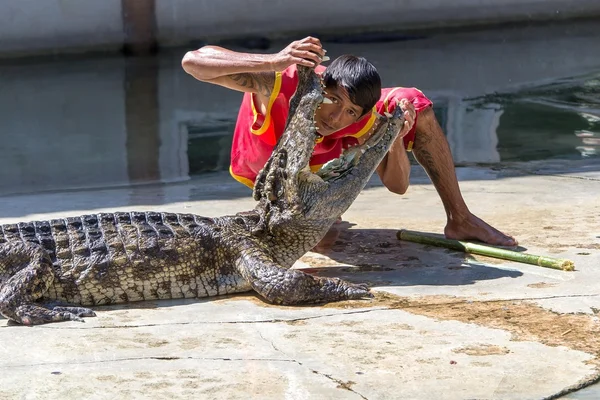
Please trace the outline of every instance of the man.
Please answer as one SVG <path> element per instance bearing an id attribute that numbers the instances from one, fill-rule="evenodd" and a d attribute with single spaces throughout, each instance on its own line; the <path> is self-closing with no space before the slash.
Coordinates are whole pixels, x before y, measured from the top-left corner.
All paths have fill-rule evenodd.
<path id="1" fill-rule="evenodd" d="M 448 143 L 431 107 L 432 103 L 418 89 L 398 88 L 381 89 L 381 81 L 375 67 L 363 58 L 346 55 L 335 60 L 326 69 L 321 66 L 326 52 L 317 38 L 308 37 L 293 42 L 276 54 L 257 54 L 241 53 L 215 46 L 205 46 L 184 56 L 182 64 L 185 71 L 201 81 L 212 83 L 245 93 L 239 113 L 233 141 L 230 172 L 235 179 L 251 187 L 258 172 L 267 160 L 283 131 L 288 109 L 288 102 L 297 86 L 296 65 L 315 67 L 317 72 L 322 74 L 327 99 L 315 115 L 318 132 L 322 137 L 317 142 L 310 164 L 312 169 L 318 169 L 323 163 L 339 156 L 342 149 L 365 140 L 377 124 L 373 112 L 392 112 L 397 105 L 403 108 L 406 121 L 401 133 L 376 171 L 385 186 L 394 193 L 405 194 L 409 183 L 410 164 L 406 152 L 411 150 L 432 181 L 443 203 L 447 216 L 447 222 L 444 232 L 447 238 L 462 240 L 478 240 L 492 245 L 513 246 L 517 244 L 515 239 L 497 230 L 470 212 L 460 192 Z"/>

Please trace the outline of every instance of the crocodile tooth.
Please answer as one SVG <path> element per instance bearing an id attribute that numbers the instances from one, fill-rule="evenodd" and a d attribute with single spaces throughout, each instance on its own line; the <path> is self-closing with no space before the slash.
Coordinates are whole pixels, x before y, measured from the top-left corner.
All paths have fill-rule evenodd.
<path id="1" fill-rule="evenodd" d="M 333 104 L 333 101 L 328 98 L 325 97 L 322 102 L 322 103 L 327 104 Z"/>
<path id="2" fill-rule="evenodd" d="M 331 60 L 330 59 L 330 57 L 325 55 L 325 56 L 322 57 L 322 60 L 323 62 Z"/>

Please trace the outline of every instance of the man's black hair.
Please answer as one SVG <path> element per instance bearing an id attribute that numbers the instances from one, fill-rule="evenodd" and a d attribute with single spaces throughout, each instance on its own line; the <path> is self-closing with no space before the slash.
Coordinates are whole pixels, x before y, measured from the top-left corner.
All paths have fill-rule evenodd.
<path id="1" fill-rule="evenodd" d="M 364 109 L 362 116 L 370 112 L 380 98 L 381 94 L 381 79 L 374 65 L 369 62 L 365 58 L 352 55 L 342 55 L 334 60 L 326 69 L 323 75 L 323 80 L 326 87 L 339 87 L 343 88 L 347 91 L 350 101 Z"/>

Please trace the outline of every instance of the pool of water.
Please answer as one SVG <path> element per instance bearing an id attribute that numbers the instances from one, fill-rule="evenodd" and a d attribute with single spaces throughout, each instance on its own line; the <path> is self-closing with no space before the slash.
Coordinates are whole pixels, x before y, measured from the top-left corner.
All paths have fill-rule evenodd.
<path id="1" fill-rule="evenodd" d="M 231 138 L 241 94 L 229 90 L 196 81 L 181 70 L 180 59 L 191 48 L 165 49 L 158 56 L 146 58 L 126 58 L 119 55 L 96 55 L 30 58 L 0 61 L 0 185 L 0 195 L 131 185 L 185 180 L 195 175 L 228 169 Z M 332 57 L 349 52 L 365 56 L 377 66 L 386 86 L 417 86 L 433 100 L 436 114 L 447 136 L 457 165 L 484 164 L 547 159 L 583 159 L 600 157 L 600 33 L 595 22 L 580 22 L 404 37 L 396 34 L 393 40 L 353 38 L 325 41 L 325 46 Z M 256 50 L 237 46 L 239 50 L 274 52 L 284 47 L 286 42 L 273 42 L 268 49 Z"/>
<path id="2" fill-rule="evenodd" d="M 496 130 L 498 138 L 497 150 L 501 161 L 523 161 L 554 158 L 569 159 L 594 158 L 600 156 L 600 71 L 586 75 L 564 78 L 537 86 L 506 94 L 493 94 L 470 100 L 473 108 L 486 109 L 501 113 Z"/>

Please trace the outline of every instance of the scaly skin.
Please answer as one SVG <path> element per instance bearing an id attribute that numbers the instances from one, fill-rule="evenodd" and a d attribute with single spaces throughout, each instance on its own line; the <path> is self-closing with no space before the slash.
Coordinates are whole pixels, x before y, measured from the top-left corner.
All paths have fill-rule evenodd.
<path id="1" fill-rule="evenodd" d="M 84 307 L 146 300 L 203 297 L 254 290 L 266 300 L 276 304 L 316 303 L 369 297 L 367 285 L 354 284 L 335 278 L 315 277 L 288 267 L 320 241 L 336 218 L 348 208 L 365 185 L 397 135 L 403 122 L 400 109 L 389 119 L 384 117 L 377 132 L 361 147 L 353 148 L 342 155 L 340 165 L 321 175 L 310 173 L 308 164 L 317 136 L 313 115 L 323 99 L 320 81 L 312 69 L 299 67 L 299 87 L 292 101 L 286 130 L 256 181 L 254 195 L 258 203 L 254 210 L 230 216 L 207 218 L 194 215 L 151 212 L 116 212 L 0 226 L 0 314 L 16 322 L 31 325 L 69 320 L 95 315 L 91 309 Z"/>

